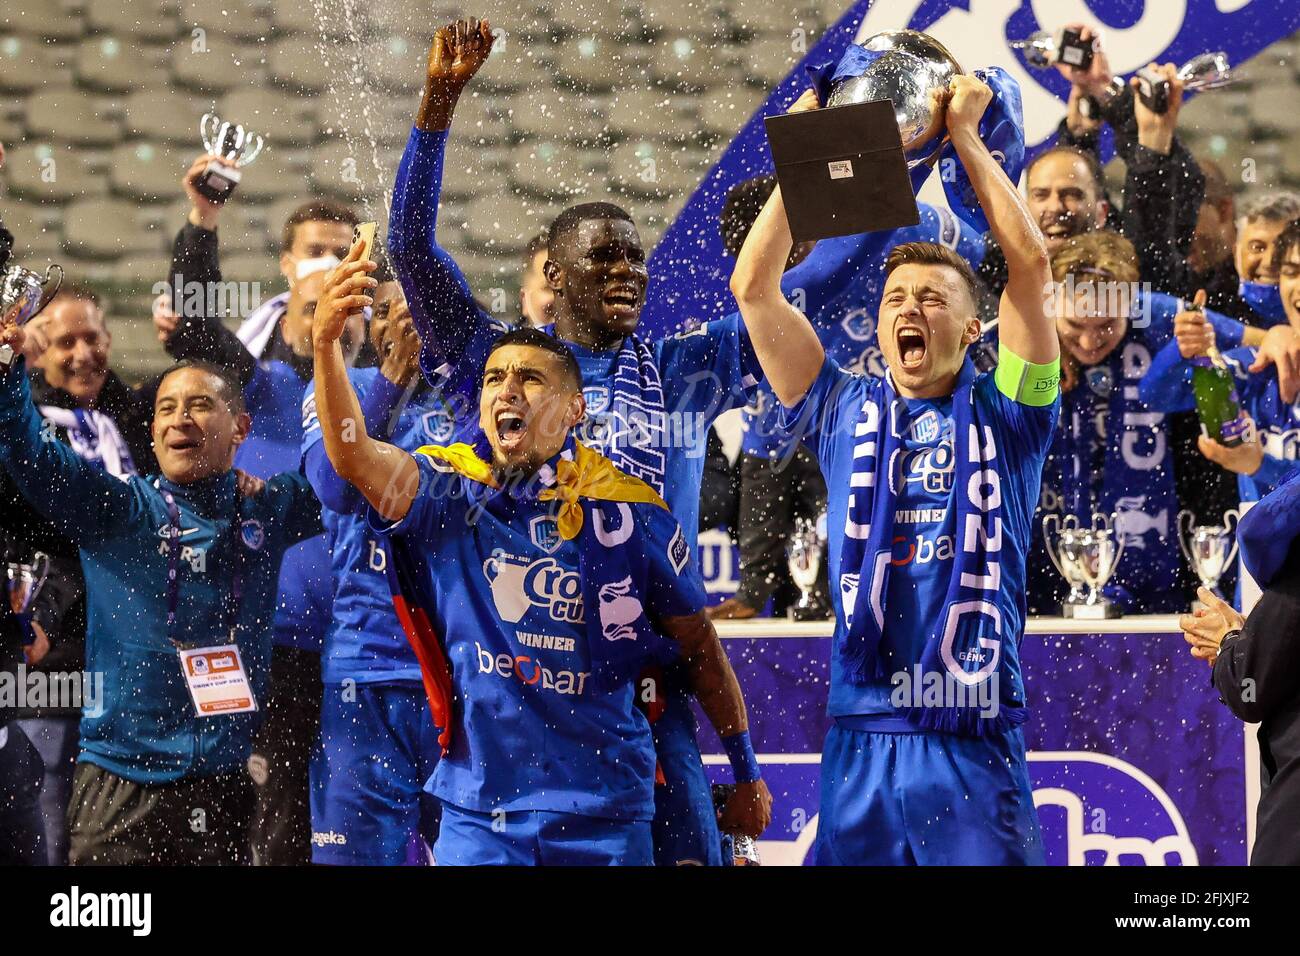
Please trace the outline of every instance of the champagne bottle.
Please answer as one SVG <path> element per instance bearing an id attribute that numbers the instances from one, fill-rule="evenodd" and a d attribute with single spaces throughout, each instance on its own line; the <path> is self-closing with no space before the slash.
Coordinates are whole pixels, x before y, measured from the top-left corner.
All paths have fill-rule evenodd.
<path id="1" fill-rule="evenodd" d="M 1216 347 L 1212 345 L 1206 355 L 1193 359 L 1193 388 L 1196 406 L 1203 433 L 1227 447 L 1234 447 L 1242 444 L 1247 428 L 1247 418 L 1241 410 L 1233 376 Z M 1186 307 L 1194 311 L 1204 311 L 1194 304 Z"/>

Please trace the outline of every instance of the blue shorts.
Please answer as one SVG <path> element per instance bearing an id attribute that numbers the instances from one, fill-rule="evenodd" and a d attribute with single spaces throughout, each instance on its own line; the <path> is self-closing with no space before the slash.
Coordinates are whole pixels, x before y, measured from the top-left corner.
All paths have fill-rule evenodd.
<path id="1" fill-rule="evenodd" d="M 326 685 L 322 702 L 320 742 L 311 765 L 312 863 L 340 865 L 385 865 L 420 864 L 428 861 L 422 845 L 432 845 L 438 828 L 438 801 L 423 789 L 437 762 L 440 750 L 425 694 L 420 684 Z"/>
<path id="2" fill-rule="evenodd" d="M 721 840 L 709 782 L 705 773 L 695 733 L 695 723 L 688 695 L 670 692 L 663 714 L 652 725 L 656 756 L 664 781 L 655 785 L 655 814 L 652 826 L 655 864 L 660 866 L 695 865 L 722 866 Z"/>
<path id="3" fill-rule="evenodd" d="M 991 737 L 974 738 L 942 733 L 893 733 L 850 729 L 837 723 L 828 731 L 822 755 L 820 807 L 814 857 L 815 865 L 1043 865 L 1044 853 L 1025 759 L 1023 737 L 1019 729 Z"/>
<path id="4" fill-rule="evenodd" d="M 492 814 L 444 804 L 440 829 L 434 853 L 438 865 L 586 866 L 653 865 L 651 829 L 649 821 L 624 821 L 545 811 L 517 811 Z"/>

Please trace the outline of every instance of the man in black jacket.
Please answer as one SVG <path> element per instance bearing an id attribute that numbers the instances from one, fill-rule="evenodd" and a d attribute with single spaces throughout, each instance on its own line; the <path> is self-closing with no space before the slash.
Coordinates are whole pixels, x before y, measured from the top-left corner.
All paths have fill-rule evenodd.
<path id="1" fill-rule="evenodd" d="M 1203 587 L 1198 593 L 1206 607 L 1179 620 L 1194 657 L 1207 661 L 1213 669 L 1213 683 L 1223 703 L 1242 721 L 1260 724 L 1257 736 L 1263 782 L 1256 818 L 1255 839 L 1250 858 L 1251 865 L 1300 865 L 1300 551 L 1293 542 L 1281 568 L 1273 577 L 1247 619 Z M 1276 494 L 1289 490 L 1285 485 Z"/>

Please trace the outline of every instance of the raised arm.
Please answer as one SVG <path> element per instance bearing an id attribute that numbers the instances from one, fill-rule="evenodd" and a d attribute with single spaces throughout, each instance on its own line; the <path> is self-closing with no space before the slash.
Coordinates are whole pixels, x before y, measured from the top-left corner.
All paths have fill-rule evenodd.
<path id="1" fill-rule="evenodd" d="M 446 141 L 455 106 L 463 89 L 489 55 L 493 40 L 487 21 L 463 21 L 438 29 L 431 44 L 424 92 L 396 178 L 389 225 L 388 250 L 406 297 L 421 342 L 420 367 L 431 385 L 440 389 L 445 397 L 477 394 L 478 351 L 500 333 L 495 324 L 478 306 L 469 285 L 450 254 L 437 243 L 436 228 Z"/>
<path id="2" fill-rule="evenodd" d="M 68 445 L 52 437 L 31 399 L 25 361 L 17 361 L 8 370 L 0 369 L 0 462 L 20 494 L 58 533 L 79 544 L 108 537 L 127 526 L 135 514 L 136 499 L 129 485 L 76 454 Z M 11 326 L 0 333 L 0 343 L 10 344 L 16 352 L 21 352 L 23 329 Z"/>
<path id="3" fill-rule="evenodd" d="M 824 360 L 824 349 L 806 316 L 787 301 L 782 290 L 782 278 L 793 244 L 779 184 L 774 190 L 750 230 L 739 255 L 729 283 L 765 377 L 779 400 L 787 407 L 794 405 L 805 395 L 815 380 Z M 790 113 L 818 108 L 815 91 L 809 89 L 796 101 Z"/>
<path id="4" fill-rule="evenodd" d="M 401 520 L 408 512 L 419 484 L 417 466 L 409 454 L 394 446 L 371 438 L 367 432 L 363 413 L 349 379 L 339 339 L 349 316 L 372 304 L 371 292 L 377 283 L 368 273 L 376 268 L 375 263 L 361 259 L 361 244 L 358 240 L 339 267 L 328 276 L 313 318 L 316 409 L 325 449 L 337 474 L 355 486 L 380 515 L 391 521 Z"/>
<path id="5" fill-rule="evenodd" d="M 946 114 L 947 129 L 990 225 L 990 230 L 1007 262 L 1008 280 L 999 305 L 999 341 L 1021 359 L 1034 364 L 1048 364 L 1059 358 L 1059 343 L 1055 326 L 1046 309 L 1051 283 L 1050 261 L 1044 238 L 1019 190 L 1012 184 L 978 135 L 978 123 L 992 97 L 991 90 L 974 76 L 960 75 L 953 79 Z"/>

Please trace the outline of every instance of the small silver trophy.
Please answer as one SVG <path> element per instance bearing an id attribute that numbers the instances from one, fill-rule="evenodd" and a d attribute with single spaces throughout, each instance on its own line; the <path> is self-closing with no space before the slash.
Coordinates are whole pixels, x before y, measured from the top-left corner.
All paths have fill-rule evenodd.
<path id="1" fill-rule="evenodd" d="M 800 599 L 790 610 L 790 617 L 797 621 L 818 619 L 824 616 L 814 605 L 812 595 L 817 585 L 822 565 L 825 538 L 818 528 L 819 521 L 801 518 L 796 521 L 795 528 L 787 546 L 788 568 L 792 579 L 800 591 Z"/>
<path id="2" fill-rule="evenodd" d="M 57 293 L 63 280 L 63 269 L 56 263 L 47 266 L 44 276 L 13 263 L 0 274 L 0 326 L 23 325 L 45 308 Z M 6 345 L 0 347 L 0 365 L 7 369 L 12 363 L 15 354 L 10 346 Z"/>
<path id="3" fill-rule="evenodd" d="M 1115 571 L 1124 551 L 1124 541 L 1116 515 L 1093 514 L 1091 525 L 1084 526 L 1076 522 L 1063 522 L 1059 525 L 1057 550 L 1054 555 L 1049 541 L 1048 554 L 1071 586 L 1071 593 L 1062 609 L 1063 616 L 1077 619 L 1098 620 L 1120 617 L 1122 610 L 1102 594 L 1102 590 Z M 1076 581 L 1085 588 L 1080 600 Z"/>
<path id="4" fill-rule="evenodd" d="M 42 552 L 35 552 L 30 563 L 10 562 L 7 566 L 7 581 L 10 608 L 24 626 L 25 637 L 23 643 L 30 643 L 34 635 L 30 628 L 30 610 L 39 594 L 48 576 L 50 563 L 48 555 Z"/>
<path id="5" fill-rule="evenodd" d="M 240 125 L 222 121 L 214 112 L 204 113 L 200 123 L 200 132 L 206 151 L 217 158 L 210 161 L 195 185 L 199 193 L 213 202 L 224 203 L 238 184 L 242 175 L 241 169 L 255 161 L 264 146 L 264 138 Z"/>
<path id="6" fill-rule="evenodd" d="M 861 46 L 868 51 L 882 54 L 862 75 L 840 79 L 833 86 L 825 106 L 831 107 L 888 99 L 893 106 L 909 168 L 931 161 L 941 149 L 945 136 L 945 102 L 942 98 L 953 77 L 963 72 L 954 57 L 939 41 L 924 33 L 912 29 L 879 33 L 862 42 Z"/>
<path id="7" fill-rule="evenodd" d="M 1225 513 L 1223 525 L 1198 525 L 1192 512 L 1183 509 L 1177 517 L 1179 544 L 1190 565 L 1204 587 L 1216 596 L 1223 597 L 1218 588 L 1219 582 L 1235 557 L 1237 549 L 1236 527 L 1240 515 L 1235 509 Z M 1197 600 L 1192 606 L 1193 611 L 1203 605 Z"/>
<path id="8" fill-rule="evenodd" d="M 1070 556 L 1077 552 L 1074 540 L 1080 529 L 1077 517 L 1072 514 L 1062 516 L 1053 512 L 1043 518 L 1042 527 L 1047 554 L 1058 571 L 1065 579 L 1070 591 L 1061 606 L 1062 617 L 1072 617 L 1074 607 L 1083 604 L 1085 599 L 1083 575 L 1074 560 L 1064 561 L 1067 545 Z"/>
<path id="9" fill-rule="evenodd" d="M 1027 65 L 1037 69 L 1047 69 L 1059 62 L 1082 69 L 1090 67 L 1094 51 L 1093 41 L 1083 41 L 1077 31 L 1065 30 L 1054 33 L 1040 29 L 1023 40 L 1010 41 L 1010 48 L 1023 51 Z"/>

